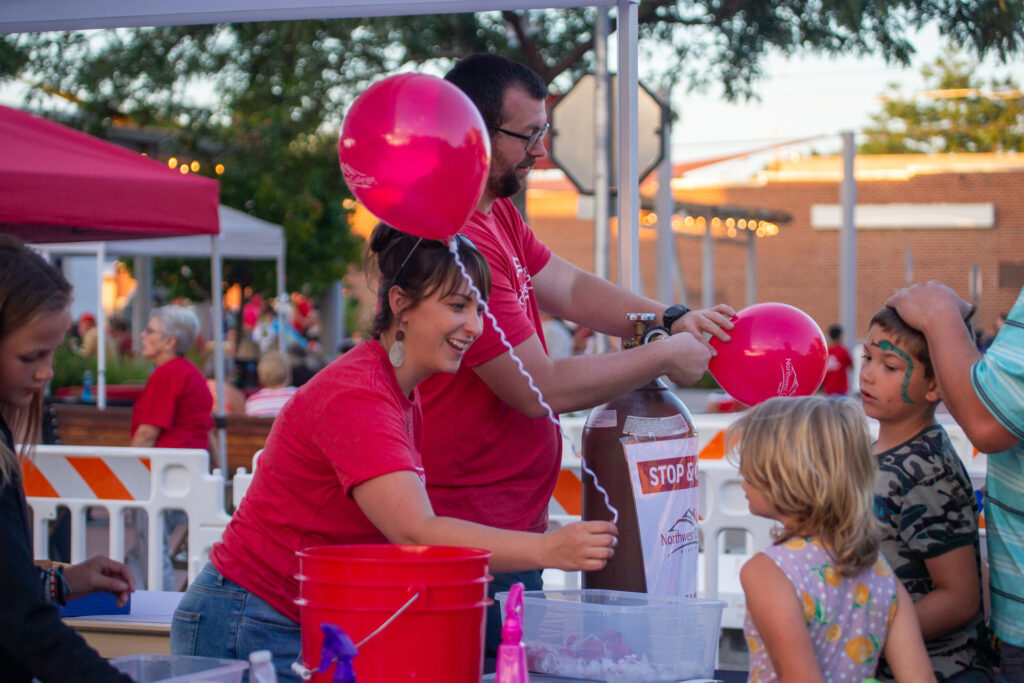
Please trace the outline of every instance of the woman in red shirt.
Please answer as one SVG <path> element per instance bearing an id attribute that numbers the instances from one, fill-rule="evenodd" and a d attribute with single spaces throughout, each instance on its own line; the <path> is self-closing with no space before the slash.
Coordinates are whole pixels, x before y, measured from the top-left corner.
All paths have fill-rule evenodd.
<path id="1" fill-rule="evenodd" d="M 199 321 L 191 309 L 170 305 L 154 309 L 141 336 L 141 355 L 156 365 L 132 411 L 131 430 L 131 446 L 144 447 L 209 449 L 210 442 L 212 398 L 203 375 L 185 356 L 194 344 L 199 332 Z M 142 586 L 151 589 L 175 590 L 174 572 L 167 542 L 175 527 L 188 521 L 182 511 L 164 512 L 161 578 L 160 586 L 150 585 L 147 547 L 149 540 L 148 527 L 141 509 L 132 509 L 129 515 L 136 532 L 134 543 L 126 553 L 127 562 Z"/>
<path id="2" fill-rule="evenodd" d="M 370 250 L 379 268 L 378 310 L 371 338 L 352 349 L 304 384 L 276 418 L 251 485 L 206 566 L 183 599 L 172 621 L 172 653 L 245 659 L 252 650 L 271 649 L 280 679 L 297 680 L 290 668 L 300 649 L 296 551 L 323 544 L 398 543 L 479 547 L 492 551 L 490 572 L 506 572 L 555 567 L 566 570 L 598 570 L 611 558 L 617 530 L 608 522 L 580 522 L 546 534 L 502 530 L 432 513 L 420 456 L 421 416 L 417 384 L 434 372 L 456 372 L 467 348 L 482 333 L 482 306 L 445 244 L 416 238 L 380 224 L 371 236 Z M 455 238 L 460 259 L 485 298 L 490 288 L 490 270 L 481 254 L 463 235 Z"/>
<path id="3" fill-rule="evenodd" d="M 199 321 L 191 310 L 177 306 L 164 306 L 153 311 L 141 338 L 141 355 L 153 362 L 156 367 L 133 409 L 131 426 L 132 446 L 178 448 L 209 448 L 209 432 L 213 426 L 211 416 L 212 398 L 202 374 L 185 356 L 195 342 L 199 332 Z"/>

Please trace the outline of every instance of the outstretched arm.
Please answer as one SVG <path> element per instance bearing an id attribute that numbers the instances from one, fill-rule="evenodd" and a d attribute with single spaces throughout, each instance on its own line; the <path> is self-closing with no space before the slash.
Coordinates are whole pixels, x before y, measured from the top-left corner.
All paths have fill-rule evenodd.
<path id="1" fill-rule="evenodd" d="M 690 335 L 680 334 L 632 349 L 604 354 L 573 356 L 553 361 L 546 354 L 538 336 L 534 334 L 515 347 L 514 351 L 555 413 L 587 409 L 642 386 L 649 381 L 666 374 L 675 382 L 684 385 L 693 384 L 703 376 L 711 356 L 707 347 Z M 473 368 L 477 374 L 506 404 L 531 417 L 545 416 L 546 412 L 510 354 L 506 352 Z"/>
<path id="2" fill-rule="evenodd" d="M 594 571 L 603 568 L 614 553 L 617 530 L 611 523 L 594 521 L 570 524 L 556 531 L 544 534 L 503 530 L 449 517 L 439 517 L 434 514 L 424 487 L 417 474 L 410 471 L 398 471 L 370 479 L 352 489 L 353 498 L 370 521 L 393 543 L 461 546 L 483 548 L 493 553 L 489 566 L 492 572 L 508 572 L 540 569 L 550 567 L 570 571 L 575 570 Z"/>
<path id="3" fill-rule="evenodd" d="M 540 308 L 544 311 L 602 333 L 620 337 L 632 336 L 632 324 L 626 320 L 626 313 L 655 313 L 657 325 L 663 324 L 662 314 L 668 305 L 634 293 L 573 265 L 553 253 L 547 264 L 533 276 L 533 283 Z M 674 333 L 686 332 L 705 344 L 704 332 L 726 341 L 730 340 L 727 330 L 732 328 L 731 318 L 736 312 L 724 303 L 712 308 L 692 311 L 676 322 L 670 330 Z"/>
<path id="4" fill-rule="evenodd" d="M 981 451 L 989 453 L 1002 452 L 1020 441 L 990 413 L 975 391 L 971 379 L 971 368 L 981 357 L 964 320 L 971 306 L 943 283 L 933 280 L 900 290 L 887 301 L 907 324 L 921 331 L 927 339 L 931 360 L 943 400 L 972 443 Z"/>

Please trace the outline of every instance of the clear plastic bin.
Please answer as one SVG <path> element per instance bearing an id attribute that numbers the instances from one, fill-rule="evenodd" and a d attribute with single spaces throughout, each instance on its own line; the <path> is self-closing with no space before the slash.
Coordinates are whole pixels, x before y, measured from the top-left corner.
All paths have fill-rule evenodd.
<path id="1" fill-rule="evenodd" d="M 650 595 L 621 591 L 588 589 L 560 591 L 528 591 L 524 593 L 524 641 L 530 671 L 561 676 L 618 683 L 663 682 L 712 677 L 715 669 L 724 603 L 719 601 Z M 499 593 L 497 597 L 504 611 L 508 593 Z"/>
<path id="2" fill-rule="evenodd" d="M 138 683 L 240 683 L 243 673 L 248 667 L 248 661 L 178 655 L 131 655 L 110 660 L 111 664 L 119 670 L 133 678 Z"/>

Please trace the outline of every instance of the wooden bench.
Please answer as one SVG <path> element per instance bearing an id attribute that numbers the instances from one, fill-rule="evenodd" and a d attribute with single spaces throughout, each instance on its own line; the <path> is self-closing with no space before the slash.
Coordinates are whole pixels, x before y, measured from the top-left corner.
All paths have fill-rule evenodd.
<path id="1" fill-rule="evenodd" d="M 55 443 L 71 445 L 130 446 L 131 407 L 109 406 L 102 411 L 90 405 L 54 403 L 49 406 L 47 419 L 55 421 L 53 434 Z M 228 472 L 224 474 L 228 480 L 239 466 L 250 470 L 253 454 L 262 448 L 273 423 L 273 418 L 252 417 L 241 415 L 229 415 L 226 419 Z"/>
<path id="2" fill-rule="evenodd" d="M 227 442 L 227 456 L 229 471 L 228 478 L 232 477 L 237 468 L 243 467 L 251 473 L 253 455 L 264 447 L 266 439 L 274 422 L 274 418 L 244 416 L 246 415 L 227 415 L 226 420 Z"/>

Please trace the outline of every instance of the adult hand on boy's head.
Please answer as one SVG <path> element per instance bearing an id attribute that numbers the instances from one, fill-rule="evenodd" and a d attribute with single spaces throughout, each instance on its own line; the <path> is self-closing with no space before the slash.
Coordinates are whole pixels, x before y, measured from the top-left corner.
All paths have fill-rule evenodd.
<path id="1" fill-rule="evenodd" d="M 911 327 L 926 332 L 929 324 L 940 321 L 945 325 L 950 317 L 955 317 L 962 321 L 968 314 L 972 307 L 949 287 L 935 279 L 926 283 L 918 283 L 898 291 L 886 301 L 886 305 L 894 308 L 901 318 Z"/>

